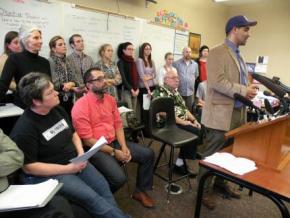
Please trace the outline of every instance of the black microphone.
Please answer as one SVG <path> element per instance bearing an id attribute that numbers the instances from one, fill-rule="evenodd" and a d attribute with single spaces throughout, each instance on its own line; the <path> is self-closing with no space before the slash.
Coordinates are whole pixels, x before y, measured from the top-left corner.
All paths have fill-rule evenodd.
<path id="1" fill-rule="evenodd" d="M 264 103 L 266 111 L 270 113 L 270 114 L 274 114 L 275 112 L 273 108 L 268 99 L 264 99 Z"/>
<path id="2" fill-rule="evenodd" d="M 249 107 L 254 109 L 260 112 L 263 112 L 260 108 L 255 105 L 254 105 L 252 101 L 237 93 L 235 93 L 234 96 L 234 98 L 242 103 L 246 106 L 250 106 Z"/>
<path id="3" fill-rule="evenodd" d="M 262 93 L 266 96 L 272 97 L 276 98 L 280 98 L 278 96 L 273 93 L 269 91 L 266 90 Z"/>
<path id="4" fill-rule="evenodd" d="M 272 79 L 273 82 L 281 87 L 285 92 L 290 93 L 290 87 L 287 86 L 281 82 L 279 77 L 274 76 Z"/>
<path id="5" fill-rule="evenodd" d="M 278 98 L 283 98 L 286 93 L 284 89 L 283 89 L 279 86 L 275 84 L 272 80 L 264 76 L 260 75 L 256 73 L 255 73 L 253 74 L 252 75 L 252 76 L 254 79 L 258 81 L 269 89 L 278 96 L 280 97 Z"/>

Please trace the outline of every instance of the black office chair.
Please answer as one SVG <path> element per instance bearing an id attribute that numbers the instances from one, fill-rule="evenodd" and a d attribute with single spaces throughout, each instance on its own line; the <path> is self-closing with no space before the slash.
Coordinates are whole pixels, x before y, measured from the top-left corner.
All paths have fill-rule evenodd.
<path id="1" fill-rule="evenodd" d="M 161 147 L 156 161 L 154 167 L 154 174 L 168 183 L 168 191 L 171 187 L 171 184 L 180 180 L 187 178 L 189 185 L 189 189 L 191 189 L 191 186 L 189 178 L 189 174 L 173 179 L 173 164 L 174 152 L 176 148 L 180 148 L 193 142 L 197 137 L 197 136 L 191 133 L 181 129 L 176 126 L 175 114 L 174 107 L 174 103 L 173 99 L 166 97 L 161 97 L 153 100 L 151 103 L 149 111 L 149 130 L 152 138 L 159 141 L 163 143 Z M 170 155 L 168 163 L 159 166 L 159 162 L 162 155 L 165 149 L 166 145 L 170 146 Z M 157 168 L 167 165 L 169 168 L 168 173 L 168 177 L 161 175 L 156 172 Z M 167 203 L 169 200 L 170 190 L 167 193 Z M 183 159 L 186 169 L 187 167 L 185 159 Z M 163 122 L 160 124 L 159 116 Z"/>

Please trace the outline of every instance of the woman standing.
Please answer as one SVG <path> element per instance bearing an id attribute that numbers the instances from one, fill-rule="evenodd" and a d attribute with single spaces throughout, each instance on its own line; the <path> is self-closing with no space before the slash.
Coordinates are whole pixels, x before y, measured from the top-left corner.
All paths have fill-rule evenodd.
<path id="1" fill-rule="evenodd" d="M 139 57 L 136 62 L 138 72 L 139 76 L 139 83 L 140 93 L 138 97 L 139 98 L 141 115 L 141 122 L 146 125 L 145 126 L 145 134 L 147 133 L 148 119 L 149 113 L 148 115 L 148 110 L 149 108 L 144 109 L 143 104 L 143 96 L 148 97 L 147 98 L 151 99 L 151 96 L 156 84 L 155 80 L 156 76 L 156 71 L 155 67 L 154 62 L 151 57 L 152 48 L 150 44 L 148 43 L 143 43 L 140 48 L 139 55 Z"/>
<path id="2" fill-rule="evenodd" d="M 204 45 L 200 48 L 199 53 L 199 57 L 197 61 L 199 68 L 199 72 L 200 72 L 199 76 L 200 82 L 207 80 L 207 76 L 206 65 L 207 59 L 209 52 L 209 47 L 205 45 Z"/>
<path id="3" fill-rule="evenodd" d="M 75 72 L 74 74 L 73 69 L 69 64 L 66 58 L 66 54 L 67 48 L 64 39 L 60 36 L 55 36 L 49 41 L 50 52 L 50 56 L 49 61 L 51 69 L 52 80 L 54 84 L 57 91 L 59 91 L 60 105 L 63 106 L 66 111 L 70 116 L 73 105 L 74 95 L 74 90 L 77 85 L 76 83 Z"/>
<path id="4" fill-rule="evenodd" d="M 17 53 L 21 52 L 21 49 L 19 40 L 19 36 L 18 32 L 14 31 L 10 31 L 5 35 L 4 44 L 4 52 L 0 57 L 0 75 L 1 75 L 4 65 L 7 60 L 9 55 L 13 53 Z M 16 84 L 14 80 L 10 83 L 9 90 L 14 91 L 16 91 Z"/>
<path id="5" fill-rule="evenodd" d="M 134 110 L 138 118 L 139 110 L 137 112 L 137 97 L 139 93 L 138 82 L 138 74 L 136 64 L 133 56 L 134 54 L 134 48 L 131 42 L 124 42 L 126 43 L 121 43 L 118 47 L 118 53 L 119 60 L 117 64 L 118 67 L 122 78 L 123 87 L 122 85 L 123 92 L 122 95 L 122 101 L 125 101 L 128 105 L 129 109 L 130 108 Z"/>
<path id="6" fill-rule="evenodd" d="M 117 86 L 121 84 L 122 83 L 122 79 L 118 68 L 116 64 L 112 59 L 113 55 L 113 49 L 111 45 L 109 44 L 104 44 L 100 47 L 99 52 L 99 54 L 101 58 L 102 59 L 95 63 L 95 67 L 99 68 L 105 75 L 105 84 L 107 88 L 109 94 L 115 97 L 115 98 L 117 102 L 120 98 L 118 96 Z"/>
<path id="7" fill-rule="evenodd" d="M 39 56 L 39 52 L 42 46 L 42 36 L 41 31 L 38 27 L 32 26 L 23 26 L 20 28 L 19 35 L 20 41 L 23 51 L 19 53 L 14 53 L 8 56 L 8 58 L 4 66 L 0 80 L 0 100 L 4 98 L 6 93 L 13 78 L 15 79 L 16 85 L 22 77 L 31 72 L 40 72 L 45 74 L 51 76 L 50 66 L 48 60 L 43 57 Z M 26 107 L 16 92 L 14 103 L 18 106 L 24 108 Z"/>
<path id="8" fill-rule="evenodd" d="M 176 68 L 172 66 L 173 62 L 174 62 L 174 58 L 172 53 L 171 52 L 167 52 L 165 55 L 164 60 L 165 58 L 165 64 L 161 69 L 160 67 L 159 72 L 157 76 L 158 84 L 159 86 L 163 86 L 164 84 L 164 77 L 167 72 L 171 72 L 172 71 L 177 72 Z"/>

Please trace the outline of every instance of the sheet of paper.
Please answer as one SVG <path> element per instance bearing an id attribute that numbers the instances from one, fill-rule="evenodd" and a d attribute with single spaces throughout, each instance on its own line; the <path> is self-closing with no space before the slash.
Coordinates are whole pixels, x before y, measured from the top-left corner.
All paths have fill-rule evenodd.
<path id="1" fill-rule="evenodd" d="M 84 162 L 86 161 L 91 157 L 103 146 L 108 143 L 104 136 L 102 136 L 89 150 L 82 155 L 74 158 L 70 160 L 70 162 L 75 163 Z"/>
<path id="2" fill-rule="evenodd" d="M 120 114 L 126 112 L 130 112 L 134 110 L 128 108 L 124 106 L 122 106 L 118 108 Z"/>
<path id="3" fill-rule="evenodd" d="M 149 110 L 151 100 L 151 96 L 147 94 L 143 94 L 143 109 L 145 110 Z"/>

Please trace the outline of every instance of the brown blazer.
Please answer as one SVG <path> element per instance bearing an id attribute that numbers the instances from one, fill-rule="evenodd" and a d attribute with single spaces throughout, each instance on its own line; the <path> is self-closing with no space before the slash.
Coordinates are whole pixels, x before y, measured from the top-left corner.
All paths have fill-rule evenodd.
<path id="1" fill-rule="evenodd" d="M 237 59 L 235 55 L 230 48 L 225 44 L 223 44 L 211 49 L 207 62 L 207 91 L 205 101 L 205 105 L 202 112 L 202 117 L 201 121 L 206 127 L 226 131 L 230 130 L 231 120 L 233 110 L 235 101 L 233 97 L 234 93 L 238 93 L 243 96 L 246 96 L 246 86 L 240 84 L 240 67 Z M 244 69 L 247 69 L 246 65 Z M 246 64 L 243 62 L 244 66 Z"/>

